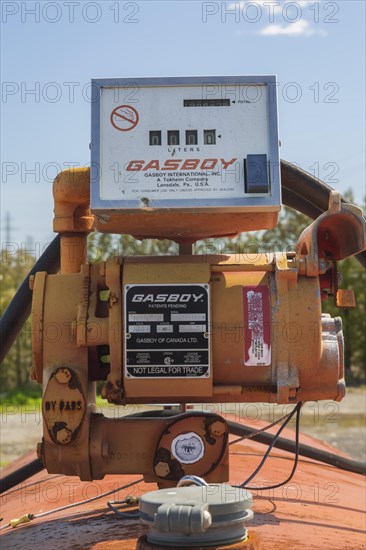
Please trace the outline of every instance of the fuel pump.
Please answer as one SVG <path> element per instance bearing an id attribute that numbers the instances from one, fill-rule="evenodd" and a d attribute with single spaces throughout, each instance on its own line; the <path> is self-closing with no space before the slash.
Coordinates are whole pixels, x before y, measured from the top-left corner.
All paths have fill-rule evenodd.
<path id="1" fill-rule="evenodd" d="M 173 485 L 185 475 L 200 476 L 212 484 L 229 480 L 228 424 L 221 414 L 196 410 L 182 412 L 185 404 L 241 402 L 289 403 L 325 399 L 341 400 L 345 392 L 341 319 L 322 314 L 321 300 L 325 289 L 332 293 L 339 307 L 354 307 L 353 293 L 337 288 L 336 261 L 365 250 L 365 220 L 356 206 L 342 202 L 338 193 L 330 193 L 329 208 L 303 232 L 294 251 L 247 254 L 192 254 L 193 242 L 210 237 L 232 237 L 244 231 L 275 228 L 281 206 L 281 191 L 276 87 L 274 76 L 236 77 L 119 79 L 93 80 L 91 168 L 65 170 L 55 179 L 53 190 L 55 204 L 54 229 L 61 236 L 61 268 L 58 274 L 37 273 L 32 279 L 33 378 L 43 385 L 44 438 L 38 450 L 48 472 L 79 476 L 83 480 L 101 479 L 107 474 L 138 473 L 163 488 Z M 88 264 L 86 251 L 87 235 L 94 230 L 107 233 L 130 234 L 137 238 L 167 238 L 178 242 L 182 253 L 178 256 L 117 256 L 105 262 Z M 95 411 L 96 382 L 103 380 L 102 397 L 112 404 L 181 404 L 183 409 L 174 416 L 139 414 L 110 420 Z"/>

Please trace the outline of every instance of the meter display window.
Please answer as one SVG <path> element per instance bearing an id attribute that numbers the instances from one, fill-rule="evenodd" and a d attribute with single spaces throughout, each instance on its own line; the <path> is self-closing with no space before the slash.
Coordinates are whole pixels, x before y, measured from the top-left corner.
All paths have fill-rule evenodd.
<path id="1" fill-rule="evenodd" d="M 204 130 L 204 144 L 209 145 L 215 145 L 216 143 L 216 130 Z"/>
<path id="2" fill-rule="evenodd" d="M 167 137 L 168 145 L 179 145 L 179 130 L 171 130 L 166 134 L 168 134 Z"/>
<path id="3" fill-rule="evenodd" d="M 161 145 L 161 131 L 150 131 L 149 136 L 149 144 L 153 146 L 157 146 Z"/>
<path id="4" fill-rule="evenodd" d="M 197 145 L 198 141 L 198 135 L 197 130 L 186 130 L 186 145 Z"/>

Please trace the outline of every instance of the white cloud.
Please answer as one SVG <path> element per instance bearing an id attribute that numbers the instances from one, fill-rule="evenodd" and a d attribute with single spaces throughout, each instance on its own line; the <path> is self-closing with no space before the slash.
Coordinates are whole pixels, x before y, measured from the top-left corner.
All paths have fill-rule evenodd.
<path id="1" fill-rule="evenodd" d="M 310 36 L 316 34 L 324 35 L 325 31 L 321 29 L 315 29 L 310 26 L 309 22 L 303 19 L 296 22 L 284 25 L 280 24 L 272 24 L 268 25 L 259 31 L 259 34 L 266 36 Z"/>
<path id="2" fill-rule="evenodd" d="M 297 0 L 293 2 L 289 0 L 242 0 L 238 1 L 233 1 L 225 4 L 225 16 L 228 16 L 229 12 L 235 13 L 236 17 L 236 22 L 243 21 L 260 24 L 261 28 L 254 33 L 266 36 L 310 36 L 315 35 L 326 36 L 327 32 L 311 21 L 311 8 L 314 4 L 314 0 Z M 257 5 L 257 12 L 253 12 Z M 257 13 L 257 19 L 255 19 L 256 13 Z"/>
<path id="3" fill-rule="evenodd" d="M 260 29 L 254 30 L 254 34 L 259 34 L 263 36 L 311 36 L 313 35 L 324 36 L 328 35 L 326 31 L 311 21 L 311 9 L 314 4 L 314 0 L 297 0 L 293 2 L 289 0 L 240 0 L 225 3 L 225 19 L 230 13 L 235 14 L 236 22 L 243 21 L 260 24 Z M 241 30 L 234 33 L 238 35 L 243 34 Z"/>

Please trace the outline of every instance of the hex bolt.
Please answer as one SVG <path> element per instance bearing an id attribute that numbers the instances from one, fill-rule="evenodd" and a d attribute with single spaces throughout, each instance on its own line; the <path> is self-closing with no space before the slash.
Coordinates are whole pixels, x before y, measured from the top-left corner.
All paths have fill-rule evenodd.
<path id="1" fill-rule="evenodd" d="M 60 368 L 56 370 L 55 374 L 55 378 L 59 384 L 68 384 L 70 381 L 72 375 L 71 374 L 70 370 L 67 368 Z"/>
<path id="2" fill-rule="evenodd" d="M 168 463 L 164 462 L 160 461 L 162 462 L 158 462 L 155 466 L 154 469 L 157 476 L 164 478 L 170 473 L 170 468 Z"/>
<path id="3" fill-rule="evenodd" d="M 211 435 L 215 437 L 219 437 L 223 435 L 226 431 L 226 427 L 224 423 L 220 421 L 214 421 L 209 427 L 209 431 Z"/>

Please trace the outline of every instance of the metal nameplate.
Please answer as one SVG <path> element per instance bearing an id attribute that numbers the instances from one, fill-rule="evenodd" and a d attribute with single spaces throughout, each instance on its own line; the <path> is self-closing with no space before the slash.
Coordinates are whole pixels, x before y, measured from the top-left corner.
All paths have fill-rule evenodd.
<path id="1" fill-rule="evenodd" d="M 125 300 L 124 321 L 124 349 L 125 377 L 132 378 L 206 378 L 210 376 L 210 348 L 209 325 L 210 321 L 209 286 L 205 284 L 153 284 L 145 285 L 124 285 Z"/>

